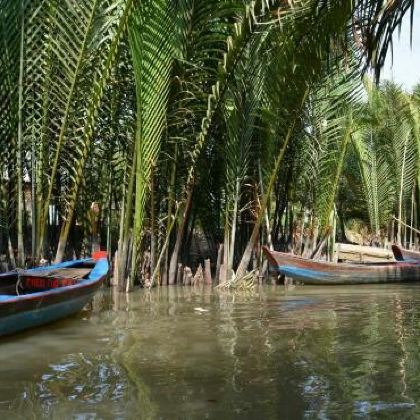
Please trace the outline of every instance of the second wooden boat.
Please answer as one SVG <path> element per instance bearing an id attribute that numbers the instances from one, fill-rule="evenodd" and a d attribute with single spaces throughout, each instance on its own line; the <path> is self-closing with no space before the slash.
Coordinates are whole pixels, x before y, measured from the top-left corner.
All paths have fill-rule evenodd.
<path id="1" fill-rule="evenodd" d="M 397 261 L 416 262 L 420 262 L 420 252 L 416 251 L 414 251 L 402 248 L 397 245 L 392 245 L 392 249 L 394 256 Z"/>
<path id="2" fill-rule="evenodd" d="M 78 312 L 89 302 L 104 280 L 109 270 L 108 261 L 103 257 L 98 259 L 88 259 L 71 261 L 45 267 L 41 267 L 20 272 L 11 272 L 0 275 L 0 336 L 12 334 L 30 328 L 42 325 L 68 316 Z"/>
<path id="3" fill-rule="evenodd" d="M 264 252 L 271 266 L 275 268 L 277 272 L 292 278 L 300 280 L 303 284 L 322 285 L 340 285 L 363 284 L 391 283 L 420 281 L 420 263 L 413 261 L 401 261 L 385 263 L 359 264 L 335 263 L 307 259 L 282 252 L 270 251 L 267 247 L 263 247 Z"/>

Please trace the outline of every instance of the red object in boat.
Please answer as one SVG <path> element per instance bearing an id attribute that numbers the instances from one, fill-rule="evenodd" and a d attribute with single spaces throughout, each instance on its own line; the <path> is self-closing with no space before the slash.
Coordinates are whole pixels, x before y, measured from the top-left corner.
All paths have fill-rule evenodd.
<path id="1" fill-rule="evenodd" d="M 107 251 L 96 251 L 92 253 L 92 257 L 94 261 L 96 261 L 100 259 L 107 258 L 108 254 Z"/>

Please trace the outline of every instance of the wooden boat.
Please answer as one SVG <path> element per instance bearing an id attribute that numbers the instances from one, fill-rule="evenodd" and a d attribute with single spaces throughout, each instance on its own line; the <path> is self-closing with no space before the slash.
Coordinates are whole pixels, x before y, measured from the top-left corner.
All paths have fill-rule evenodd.
<path id="1" fill-rule="evenodd" d="M 44 267 L 40 267 L 19 272 L 11 272 L 0 275 L 0 336 L 12 334 L 30 328 L 42 325 L 68 316 L 78 312 L 88 303 L 101 285 L 107 274 L 109 269 L 107 258 L 100 252 L 98 259 L 87 259 L 71 261 Z"/>
<path id="2" fill-rule="evenodd" d="M 264 252 L 270 264 L 280 273 L 289 277 L 300 280 L 305 284 L 320 285 L 340 285 L 363 284 L 392 283 L 414 281 L 420 281 L 420 262 L 406 261 L 402 261 L 383 263 L 357 264 L 339 263 L 334 263 L 307 259 L 282 252 L 270 251 L 267 247 L 263 247 Z"/>
<path id="3" fill-rule="evenodd" d="M 420 262 L 420 252 L 416 251 L 414 251 L 402 248 L 397 245 L 392 245 L 392 250 L 394 254 L 394 256 L 397 261 L 416 262 Z"/>

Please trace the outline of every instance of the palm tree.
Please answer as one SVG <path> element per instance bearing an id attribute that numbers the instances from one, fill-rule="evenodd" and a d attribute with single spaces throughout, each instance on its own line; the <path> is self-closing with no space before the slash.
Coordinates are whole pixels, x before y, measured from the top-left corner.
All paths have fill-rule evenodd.
<path id="1" fill-rule="evenodd" d="M 74 244 L 80 233 L 85 246 L 94 232 L 91 207 L 95 208 L 103 243 L 115 249 L 118 235 L 118 276 L 122 287 L 129 273 L 128 289 L 144 271 L 154 271 L 174 283 L 179 262 L 187 258 L 183 250 L 195 233 L 202 231 L 215 250 L 215 243 L 224 241 L 226 270 L 239 266 L 239 275 L 247 270 L 258 240 L 271 235 L 278 242 L 278 232 L 292 231 L 295 207 L 320 222 L 320 241 L 328 230 L 349 155 L 358 160 L 372 227 L 381 225 L 378 182 L 385 167 L 392 168 L 396 181 L 389 185 L 398 196 L 393 210 L 401 221 L 416 182 L 418 159 L 409 154 L 418 139 L 418 97 L 395 95 L 396 104 L 386 101 L 383 111 L 372 110 L 372 143 L 366 143 L 369 122 L 359 118 L 354 108 L 360 105 L 361 68 L 373 68 L 378 78 L 394 30 L 406 12 L 413 9 L 414 1 L 322 0 L 277 1 L 201 0 L 73 0 L 62 2 L 55 0 L 0 0 L 0 134 L 2 148 L 1 169 L 1 219 L 5 221 L 9 257 L 15 259 L 13 247 L 17 246 L 17 263 L 23 266 L 26 252 L 36 260 L 53 253 L 58 262 L 79 245 Z M 385 121 L 391 107 L 400 109 L 405 123 L 381 144 L 381 122 Z M 379 162 L 385 149 L 399 154 L 398 165 Z M 151 263 L 147 269 L 139 269 L 148 252 Z M 376 155 L 378 162 L 367 167 L 368 156 Z M 276 211 L 288 207 L 288 217 Z"/>

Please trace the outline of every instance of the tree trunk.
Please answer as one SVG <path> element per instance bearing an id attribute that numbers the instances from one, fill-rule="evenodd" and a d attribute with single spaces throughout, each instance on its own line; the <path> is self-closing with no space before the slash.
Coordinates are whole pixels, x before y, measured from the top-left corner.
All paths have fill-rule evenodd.
<path id="1" fill-rule="evenodd" d="M 228 272 L 233 269 L 234 255 L 235 251 L 236 233 L 237 218 L 238 206 L 240 186 L 240 181 L 241 180 L 237 179 L 235 187 L 234 204 L 231 221 L 231 225 L 230 240 L 228 256 L 227 260 L 225 260 L 226 268 Z"/>
<path id="2" fill-rule="evenodd" d="M 23 180 L 23 167 L 22 163 L 23 159 L 22 151 L 23 139 L 23 117 L 22 113 L 23 105 L 23 97 L 24 47 L 25 22 L 24 17 L 24 2 L 21 0 L 21 26 L 20 49 L 19 77 L 18 92 L 19 99 L 18 100 L 18 129 L 16 153 L 16 167 L 17 173 L 16 177 L 17 187 L 17 238 L 18 244 L 17 263 L 19 267 L 24 267 L 25 263 L 24 241 L 23 234 L 24 202 L 24 194 L 22 186 Z"/>
<path id="3" fill-rule="evenodd" d="M 106 250 L 108 253 L 108 259 L 110 262 L 112 258 L 111 253 L 111 245 L 112 241 L 111 232 L 112 208 L 112 189 L 113 179 L 112 174 L 111 165 L 109 165 L 109 184 L 108 188 L 107 213 L 107 220 L 106 241 Z"/>
<path id="4" fill-rule="evenodd" d="M 177 208 L 174 216 L 173 219 L 169 225 L 166 234 L 165 242 L 164 243 L 158 259 L 156 265 L 155 269 L 152 275 L 151 280 L 150 287 L 152 287 L 159 272 L 162 259 L 163 259 L 165 254 L 167 259 L 169 241 L 172 230 L 175 224 L 176 219 L 178 212 L 178 208 Z M 167 283 L 164 284 L 167 285 Z"/>
<path id="5" fill-rule="evenodd" d="M 178 265 L 177 276 L 178 282 L 179 284 L 183 284 L 183 275 L 184 271 L 183 266 L 180 262 Z"/>
<path id="6" fill-rule="evenodd" d="M 16 268 L 16 264 L 14 252 L 10 236 L 8 233 L 8 250 L 10 262 L 12 269 L 14 269 Z"/>
<path id="7" fill-rule="evenodd" d="M 204 280 L 205 285 L 212 285 L 211 268 L 211 263 L 210 259 L 206 259 L 205 261 Z"/>
<path id="8" fill-rule="evenodd" d="M 151 200 L 150 211 L 151 212 L 150 219 L 151 244 L 150 253 L 150 272 L 153 273 L 155 269 L 156 261 L 156 244 L 157 240 L 156 236 L 155 205 L 155 189 L 154 176 L 154 172 L 152 169 L 151 178 L 151 189 L 150 200 Z"/>
<path id="9" fill-rule="evenodd" d="M 37 216 L 36 193 L 36 171 L 35 166 L 36 162 L 35 149 L 35 144 L 34 139 L 32 139 L 31 150 L 31 213 L 32 211 L 31 220 L 31 265 L 35 266 L 36 253 L 37 245 Z"/>
<path id="10" fill-rule="evenodd" d="M 402 236 L 401 238 L 402 232 L 402 226 L 401 222 L 403 217 L 403 193 L 404 181 L 406 158 L 408 138 L 408 135 L 405 140 L 404 147 L 402 166 L 401 170 L 400 185 L 399 191 L 398 210 L 397 236 L 397 244 L 401 246 L 402 242 Z"/>
<path id="11" fill-rule="evenodd" d="M 181 247 L 184 234 L 185 227 L 187 223 L 191 208 L 192 203 L 193 187 L 192 183 L 188 188 L 187 192 L 187 196 L 185 204 L 184 210 L 181 221 L 178 228 L 175 245 L 172 253 L 169 267 L 169 271 L 168 275 L 169 285 L 172 285 L 176 283 L 177 266 Z"/>
<path id="12" fill-rule="evenodd" d="M 120 218 L 120 227 L 118 245 L 118 264 L 115 268 L 118 272 L 119 287 L 122 291 L 126 288 L 126 284 L 128 253 L 128 243 L 132 217 L 132 208 L 135 177 L 136 163 L 136 152 L 134 156 L 130 170 L 127 190 L 123 197 Z"/>
<path id="13" fill-rule="evenodd" d="M 170 181 L 168 187 L 168 203 L 167 226 L 166 232 L 168 244 L 173 225 L 172 217 L 176 217 L 176 213 L 174 216 L 172 215 L 174 207 L 175 197 L 175 187 L 177 167 L 176 163 L 177 161 L 178 147 L 175 143 L 174 156 L 170 173 Z M 168 285 L 169 256 L 169 248 L 167 245 L 165 252 L 163 268 L 162 279 L 162 285 Z"/>
<path id="14" fill-rule="evenodd" d="M 315 248 L 311 256 L 309 257 L 312 259 L 319 259 L 324 248 L 327 243 L 328 239 L 331 234 L 331 227 L 329 227 L 326 231 L 324 235 L 319 243 Z"/>
<path id="15" fill-rule="evenodd" d="M 415 193 L 415 187 L 414 185 L 412 190 L 411 205 L 410 224 L 410 234 L 409 245 L 409 249 L 414 249 L 413 238 L 414 217 L 414 213 Z"/>
<path id="16" fill-rule="evenodd" d="M 220 276 L 221 268 L 223 257 L 224 246 L 221 242 L 221 244 L 219 244 L 218 251 L 216 267 L 215 279 L 216 283 L 220 283 Z"/>

